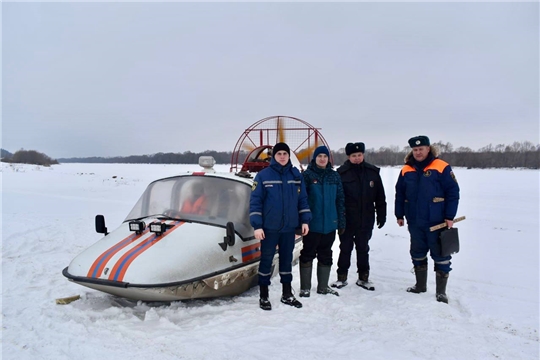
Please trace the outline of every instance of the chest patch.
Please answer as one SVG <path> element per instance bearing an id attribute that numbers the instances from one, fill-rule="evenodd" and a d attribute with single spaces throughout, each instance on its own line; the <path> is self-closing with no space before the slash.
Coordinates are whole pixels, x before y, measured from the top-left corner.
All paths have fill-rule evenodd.
<path id="1" fill-rule="evenodd" d="M 317 179 L 313 179 L 313 184 L 317 184 L 318 182 L 318 180 Z"/>
<path id="2" fill-rule="evenodd" d="M 372 189 L 374 186 L 374 181 L 370 181 L 369 184 L 369 185 Z"/>
<path id="3" fill-rule="evenodd" d="M 424 177 L 428 177 L 431 176 L 431 172 L 432 171 L 428 170 L 424 172 Z"/>

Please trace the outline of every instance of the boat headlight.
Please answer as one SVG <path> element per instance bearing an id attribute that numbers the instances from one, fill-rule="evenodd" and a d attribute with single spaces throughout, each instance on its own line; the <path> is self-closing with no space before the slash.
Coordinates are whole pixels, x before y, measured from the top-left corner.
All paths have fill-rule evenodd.
<path id="1" fill-rule="evenodd" d="M 144 229 L 146 228 L 146 224 L 144 222 L 140 221 L 132 221 L 130 222 L 129 223 L 129 227 L 130 231 L 135 231 L 137 235 L 138 234 L 141 234 Z"/>
<path id="2" fill-rule="evenodd" d="M 151 223 L 149 226 L 149 228 L 150 232 L 155 233 L 159 236 L 160 235 L 165 232 L 167 228 L 167 224 L 165 223 Z"/>

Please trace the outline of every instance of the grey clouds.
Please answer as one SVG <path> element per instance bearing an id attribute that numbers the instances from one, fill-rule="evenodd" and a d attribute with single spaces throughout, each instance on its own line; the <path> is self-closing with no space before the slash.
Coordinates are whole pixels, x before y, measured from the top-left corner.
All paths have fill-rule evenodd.
<path id="1" fill-rule="evenodd" d="M 154 153 L 233 149 L 236 140 L 249 125 L 267 116 L 282 115 L 297 117 L 319 128 L 333 150 L 344 147 L 347 142 L 365 141 L 367 148 L 393 145 L 406 146 L 408 137 L 424 133 L 434 141 L 440 140 L 475 149 L 485 145 L 527 140 L 539 143 L 539 3 L 3 3 L 2 8 L 3 33 L 2 147 L 12 152 L 21 148 L 38 150 L 52 157 L 119 156 Z"/>

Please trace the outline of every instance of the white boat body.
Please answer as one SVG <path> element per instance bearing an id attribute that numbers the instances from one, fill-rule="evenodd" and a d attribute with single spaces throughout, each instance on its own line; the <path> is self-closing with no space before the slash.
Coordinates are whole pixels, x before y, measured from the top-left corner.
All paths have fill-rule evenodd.
<path id="1" fill-rule="evenodd" d="M 220 174 L 209 172 L 205 173 L 190 173 L 153 182 L 123 224 L 73 259 L 63 273 L 68 279 L 81 285 L 114 295 L 134 300 L 151 301 L 170 301 L 238 295 L 257 284 L 260 255 L 260 242 L 254 238 L 248 215 L 252 179 L 240 178 L 230 173 Z M 170 202 L 163 195 L 170 190 L 174 199 L 171 203 L 180 202 L 192 179 L 201 180 L 211 185 L 207 191 L 209 197 L 215 200 L 221 184 L 225 184 L 228 204 L 225 215 L 219 215 L 217 208 L 211 215 L 186 217 L 180 214 L 175 219 L 162 216 L 155 199 L 165 198 L 162 202 Z M 147 225 L 140 234 L 129 229 L 129 221 L 138 213 L 153 212 L 152 216 L 136 217 Z M 235 224 L 234 244 L 223 247 L 227 233 L 225 224 L 230 221 Z M 150 233 L 148 224 L 156 222 L 167 223 L 167 229 L 163 234 Z M 302 245 L 301 237 L 297 235 L 292 262 L 297 262 Z M 278 273 L 278 256 L 276 252 L 272 276 Z"/>

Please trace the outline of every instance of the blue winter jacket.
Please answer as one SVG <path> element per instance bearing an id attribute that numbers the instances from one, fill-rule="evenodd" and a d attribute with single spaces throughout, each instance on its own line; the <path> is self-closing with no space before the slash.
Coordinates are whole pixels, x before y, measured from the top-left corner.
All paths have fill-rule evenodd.
<path id="1" fill-rule="evenodd" d="M 313 159 L 303 175 L 308 197 L 309 205 L 312 215 L 312 219 L 310 223 L 310 232 L 314 232 L 323 234 L 327 234 L 338 229 L 345 229 L 345 201 L 342 183 L 339 174 L 333 170 L 330 162 L 324 170 L 317 166 Z"/>
<path id="2" fill-rule="evenodd" d="M 290 160 L 286 166 L 281 166 L 273 157 L 269 166 L 258 173 L 255 178 L 250 199 L 250 223 L 254 229 L 264 229 L 265 231 L 282 232 L 290 232 L 304 224 L 309 224 L 311 218 L 311 214 L 308 202 L 307 195 L 303 178 L 298 169 L 293 167 Z"/>
<path id="3" fill-rule="evenodd" d="M 439 159 L 432 155 L 433 160 L 422 169 L 418 167 L 411 153 L 407 157 L 407 162 L 401 171 L 396 184 L 395 209 L 395 215 L 397 219 L 403 219 L 405 216 L 409 225 L 423 226 L 432 226 L 444 222 L 445 219 L 452 220 L 456 217 L 459 200 L 459 186 L 451 168 L 449 164 Z"/>

